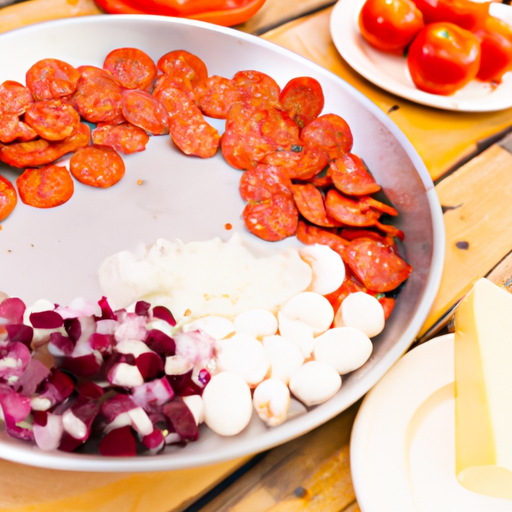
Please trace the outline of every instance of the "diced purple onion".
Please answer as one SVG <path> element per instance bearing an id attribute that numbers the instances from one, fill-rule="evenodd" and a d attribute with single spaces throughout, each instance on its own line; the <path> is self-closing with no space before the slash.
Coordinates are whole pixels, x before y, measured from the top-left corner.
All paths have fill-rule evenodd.
<path id="1" fill-rule="evenodd" d="M 136 440 L 132 432 L 131 427 L 125 426 L 111 431 L 104 436 L 99 445 L 99 452 L 104 456 L 120 457 L 121 456 L 135 456 L 137 453 L 137 447 Z"/>
<path id="2" fill-rule="evenodd" d="M 25 344 L 29 349 L 33 338 L 34 331 L 32 326 L 25 325 L 21 323 L 16 324 L 9 324 L 5 326 L 9 340 L 13 342 L 19 342 Z"/>
<path id="3" fill-rule="evenodd" d="M 176 326 L 176 321 L 174 317 L 169 309 L 163 306 L 155 306 L 152 310 L 152 317 L 160 319 L 166 321 L 167 323 L 173 327 Z"/>
<path id="4" fill-rule="evenodd" d="M 48 348 L 51 353 L 56 356 L 69 356 L 73 353 L 74 347 L 74 343 L 70 337 L 66 336 L 59 332 L 53 332 L 50 336 Z"/>
<path id="5" fill-rule="evenodd" d="M 176 347 L 174 339 L 169 336 L 163 332 L 157 329 L 151 329 L 148 333 L 145 341 L 149 348 L 158 354 L 162 355 L 166 357 L 175 355 Z"/>
<path id="6" fill-rule="evenodd" d="M 141 441 L 144 446 L 153 454 L 157 453 L 163 449 L 165 445 L 165 439 L 163 434 L 161 430 L 155 428 L 152 433 L 143 437 Z"/>
<path id="7" fill-rule="evenodd" d="M 181 438 L 182 440 L 189 441 L 196 441 L 199 435 L 198 428 L 194 416 L 190 410 L 180 397 L 176 397 L 173 401 L 166 403 L 163 407 L 163 413 L 168 417 L 176 432 Z"/>
<path id="8" fill-rule="evenodd" d="M 107 299 L 104 295 L 98 302 L 99 305 L 101 309 L 102 314 L 101 318 L 102 320 L 107 319 L 111 319 L 116 320 L 118 316 L 114 313 L 109 304 Z"/>
<path id="9" fill-rule="evenodd" d="M 55 311 L 43 311 L 39 312 L 34 312 L 30 314 L 29 318 L 30 322 L 34 328 L 47 329 L 57 329 L 63 326 L 64 322 L 63 318 Z"/>
<path id="10" fill-rule="evenodd" d="M 136 359 L 135 363 L 145 381 L 152 379 L 158 376 L 163 370 L 163 362 L 161 356 L 153 352 L 146 352 L 139 355 Z"/>
<path id="11" fill-rule="evenodd" d="M 64 372 L 57 369 L 54 369 L 45 382 L 43 391 L 40 394 L 38 398 L 49 400 L 52 407 L 63 402 L 67 398 L 71 395 L 74 389 L 75 385 L 74 381 Z"/>
<path id="12" fill-rule="evenodd" d="M 83 441 L 87 440 L 90 434 L 92 423 L 100 411 L 100 403 L 98 399 L 88 397 L 83 395 L 79 395 L 71 408 L 64 412 L 62 418 L 64 429 L 68 434 L 76 439 Z"/>
<path id="13" fill-rule="evenodd" d="M 201 369 L 198 374 L 197 379 L 202 385 L 203 387 L 207 385 L 211 379 L 211 374 L 205 369 Z"/>
<path id="14" fill-rule="evenodd" d="M 148 412 L 159 412 L 162 405 L 174 398 L 174 392 L 166 377 L 145 383 L 132 389 L 132 395 L 134 403 Z"/>
<path id="15" fill-rule="evenodd" d="M 113 335 L 101 334 L 96 332 L 96 333 L 91 334 L 88 341 L 92 349 L 97 351 L 103 355 L 110 354 L 115 343 Z"/>
<path id="16" fill-rule="evenodd" d="M 181 332 L 175 335 L 176 350 L 176 354 L 185 358 L 197 367 L 205 367 L 210 360 L 215 356 L 215 340 L 205 332 L 196 330 L 197 331 Z"/>
<path id="17" fill-rule="evenodd" d="M 23 318 L 26 307 L 24 303 L 21 299 L 17 298 L 7 298 L 0 303 L 0 318 L 6 319 L 7 323 L 14 324 L 23 324 Z"/>
<path id="18" fill-rule="evenodd" d="M 75 438 L 70 435 L 64 431 L 61 438 L 61 441 L 58 447 L 59 450 L 67 452 L 72 452 L 74 451 L 83 444 L 83 441 Z"/>
<path id="19" fill-rule="evenodd" d="M 199 386 L 192 380 L 193 370 L 191 370 L 186 373 L 181 375 L 165 375 L 174 391 L 179 396 L 202 395 L 203 388 Z"/>
<path id="20" fill-rule="evenodd" d="M 98 374 L 101 367 L 101 356 L 97 353 L 93 353 L 78 357 L 63 357 L 60 364 L 61 367 L 69 371 L 79 377 L 87 378 L 95 376 Z"/>
<path id="21" fill-rule="evenodd" d="M 79 396 L 86 397 L 92 399 L 98 399 L 104 395 L 105 391 L 102 387 L 91 381 L 87 381 L 79 385 L 78 392 Z"/>
<path id="22" fill-rule="evenodd" d="M 130 395 L 120 393 L 104 402 L 101 407 L 101 413 L 106 419 L 109 424 L 116 419 L 118 415 L 119 415 L 137 407 L 138 406 Z"/>
<path id="23" fill-rule="evenodd" d="M 14 384 L 14 389 L 24 395 L 29 397 L 35 393 L 38 387 L 50 374 L 50 370 L 39 360 L 31 358 L 26 369 L 19 379 Z"/>
<path id="24" fill-rule="evenodd" d="M 39 448 L 45 451 L 49 451 L 57 449 L 61 443 L 62 436 L 64 432 L 62 416 L 49 413 L 48 412 L 45 424 L 43 425 L 38 422 L 34 422 L 33 429 L 34 440 Z"/>
<path id="25" fill-rule="evenodd" d="M 128 313 L 124 321 L 115 331 L 115 338 L 118 343 L 124 340 L 133 340 L 144 341 L 147 335 L 147 330 L 145 326 L 145 318 L 138 316 L 134 313 Z"/>
<path id="26" fill-rule="evenodd" d="M 0 348 L 0 379 L 6 381 L 19 379 L 25 371 L 31 360 L 31 355 L 27 346 L 19 342 L 13 342 L 1 347 Z"/>
<path id="27" fill-rule="evenodd" d="M 149 302 L 143 301 L 137 301 L 135 305 L 135 314 L 139 316 L 146 316 L 151 306 Z"/>

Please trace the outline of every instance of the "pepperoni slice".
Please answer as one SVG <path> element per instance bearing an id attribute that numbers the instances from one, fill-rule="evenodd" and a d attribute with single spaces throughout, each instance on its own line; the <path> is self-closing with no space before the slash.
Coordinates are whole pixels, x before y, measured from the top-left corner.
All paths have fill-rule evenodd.
<path id="1" fill-rule="evenodd" d="M 21 121 L 17 114 L 0 114 L 0 142 L 5 143 L 9 143 L 17 139 L 20 141 L 29 141 L 35 139 L 38 135 L 31 127 Z"/>
<path id="2" fill-rule="evenodd" d="M 317 244 L 326 245 L 339 254 L 344 262 L 346 258 L 346 248 L 348 247 L 349 243 L 336 234 L 324 228 L 321 228 L 307 223 L 303 221 L 299 221 L 296 235 L 298 240 L 307 245 L 312 245 Z"/>
<path id="3" fill-rule="evenodd" d="M 162 56 L 157 63 L 157 68 L 163 73 L 173 75 L 184 81 L 189 89 L 191 90 L 200 82 L 204 80 L 208 77 L 208 71 L 204 62 L 197 56 L 185 50 L 174 50 Z"/>
<path id="4" fill-rule="evenodd" d="M 377 232 L 366 229 L 348 228 L 343 228 L 339 233 L 340 236 L 346 240 L 351 241 L 360 238 L 367 238 L 372 240 L 377 241 L 394 249 L 396 249 L 395 241 L 393 237 L 389 235 L 384 236 Z"/>
<path id="5" fill-rule="evenodd" d="M 292 183 L 291 181 L 280 168 L 273 166 L 260 164 L 242 173 L 239 188 L 241 196 L 246 202 L 259 202 L 269 199 L 275 194 L 280 194 L 291 197 Z"/>
<path id="6" fill-rule="evenodd" d="M 21 200 L 27 205 L 39 208 L 50 208 L 58 206 L 65 203 L 72 197 L 74 190 L 74 186 L 73 181 L 69 172 L 64 166 L 50 165 L 42 168 L 27 169 L 17 178 L 16 183 Z"/>
<path id="7" fill-rule="evenodd" d="M 152 88 L 155 79 L 157 75 L 157 69 L 155 63 L 146 53 L 139 49 L 133 48 L 119 48 L 110 52 L 106 57 L 103 64 L 103 68 L 111 73 L 114 78 L 124 87 L 130 89 L 137 89 L 148 90 Z"/>
<path id="8" fill-rule="evenodd" d="M 87 121 L 94 123 L 119 124 L 125 121 L 122 112 L 122 89 L 112 76 L 105 70 L 91 66 L 80 67 L 81 71 L 81 76 L 77 83 L 76 90 L 73 100 L 80 115 Z"/>
<path id="9" fill-rule="evenodd" d="M 367 227 L 374 226 L 381 214 L 379 211 L 369 208 L 366 202 L 357 201 L 346 197 L 336 191 L 336 190 L 332 189 L 328 191 L 326 198 L 326 208 L 328 215 L 345 225 L 359 227 Z"/>
<path id="10" fill-rule="evenodd" d="M 124 176 L 125 170 L 125 165 L 120 155 L 113 149 L 106 146 L 94 145 L 90 145 L 76 151 L 72 156 L 70 160 L 70 171 L 77 180 L 86 185 L 102 188 L 107 188 L 115 184 Z"/>
<path id="11" fill-rule="evenodd" d="M 267 114 L 262 121 L 261 126 L 261 133 L 275 143 L 277 149 L 290 149 L 301 144 L 299 137 L 299 128 L 296 123 L 292 120 L 286 112 L 274 108 L 270 108 L 266 110 Z"/>
<path id="12" fill-rule="evenodd" d="M 247 204 L 243 212 L 243 219 L 248 230 L 256 236 L 266 241 L 278 241 L 294 235 L 297 231 L 298 213 L 292 198 L 287 195 L 276 193 L 270 198 L 258 203 L 251 203 Z"/>
<path id="13" fill-rule="evenodd" d="M 127 154 L 144 151 L 150 139 L 145 130 L 127 123 L 117 125 L 104 125 L 93 130 L 92 135 L 93 143 L 99 145 L 103 145 L 111 147 L 120 153 Z"/>
<path id="14" fill-rule="evenodd" d="M 352 293 L 361 292 L 367 293 L 367 289 L 353 276 L 349 268 L 346 272 L 346 276 L 344 281 L 338 289 L 331 293 L 325 296 L 332 306 L 335 312 L 339 309 L 340 305 L 347 296 Z"/>
<path id="15" fill-rule="evenodd" d="M 317 118 L 308 124 L 301 132 L 301 137 L 306 144 L 311 146 L 315 146 L 327 153 L 330 159 L 341 157 L 344 153 L 348 153 L 352 149 L 353 143 L 353 136 L 349 126 L 345 120 L 336 114 L 326 114 Z"/>
<path id="16" fill-rule="evenodd" d="M 44 139 L 40 139 L 28 142 L 23 142 L 13 143 L 7 146 L 0 147 L 0 160 L 14 167 L 20 168 L 44 165 L 51 163 L 66 154 L 76 150 L 89 144 L 90 140 L 90 129 L 88 125 L 81 123 L 75 133 L 62 141 L 50 142 Z"/>
<path id="17" fill-rule="evenodd" d="M 28 106 L 34 101 L 31 93 L 29 89 L 20 83 L 13 81 L 5 81 L 0 86 L 0 115 L 8 114 L 21 115 L 25 112 Z"/>
<path id="18" fill-rule="evenodd" d="M 33 96 L 35 100 L 42 100 L 58 98 L 71 95 L 75 92 L 80 73 L 77 69 L 67 63 L 57 59 L 49 58 L 37 62 L 26 72 L 26 84 Z"/>
<path id="19" fill-rule="evenodd" d="M 280 87 L 274 79 L 264 73 L 253 70 L 243 70 L 236 73 L 233 77 L 232 81 L 238 88 L 241 94 L 241 98 L 245 106 L 257 108 L 265 108 L 274 107 L 279 104 Z"/>
<path id="20" fill-rule="evenodd" d="M 347 153 L 335 159 L 330 163 L 331 175 L 334 185 L 338 190 L 345 194 L 349 195 L 362 196 L 378 192 L 381 187 L 377 184 L 372 176 L 368 172 L 363 162 L 358 156 L 351 153 Z"/>
<path id="21" fill-rule="evenodd" d="M 399 256 L 389 247 L 376 241 L 365 239 L 358 239 L 351 242 L 347 250 L 346 262 L 359 280 L 370 290 L 381 293 L 393 290 L 408 278 L 413 268 Z"/>
<path id="22" fill-rule="evenodd" d="M 169 87 L 159 101 L 163 103 L 169 114 L 169 132 L 173 141 L 179 149 L 188 155 L 194 155 L 204 158 L 209 158 L 215 155 L 220 144 L 220 136 L 217 130 L 208 123 L 197 105 L 180 89 Z"/>
<path id="23" fill-rule="evenodd" d="M 163 74 L 158 77 L 156 82 L 155 87 L 152 93 L 154 97 L 163 102 L 162 98 L 164 98 L 168 92 L 169 88 L 176 88 L 184 92 L 188 97 L 192 101 L 196 101 L 194 94 L 192 90 L 187 83 L 180 78 L 171 74 Z"/>
<path id="24" fill-rule="evenodd" d="M 28 107 L 24 118 L 26 123 L 33 128 L 35 132 L 43 138 L 50 141 L 55 141 L 62 140 L 72 135 L 77 129 L 80 123 L 80 116 L 76 110 L 69 104 L 58 100 L 52 100 L 38 101 L 33 103 Z"/>
<path id="25" fill-rule="evenodd" d="M 0 221 L 4 220 L 14 209 L 17 203 L 17 196 L 15 188 L 9 180 L 0 175 Z"/>
<path id="26" fill-rule="evenodd" d="M 339 227 L 341 224 L 328 216 L 326 210 L 322 193 L 312 184 L 297 184 L 292 186 L 293 196 L 296 206 L 303 217 L 310 222 L 318 226 L 327 227 Z"/>
<path id="27" fill-rule="evenodd" d="M 228 115 L 229 111 L 233 104 L 241 101 L 241 93 L 235 83 L 231 80 L 217 75 L 214 75 L 204 80 L 197 85 L 194 91 L 195 97 L 199 107 L 204 114 L 211 117 L 221 119 L 226 119 Z"/>
<path id="28" fill-rule="evenodd" d="M 300 180 L 310 180 L 320 173 L 328 165 L 328 158 L 326 153 L 314 147 L 298 145 L 293 145 L 291 150 L 279 150 L 269 154 L 264 158 L 263 163 L 282 167 L 286 172 L 289 178 Z"/>
<path id="29" fill-rule="evenodd" d="M 122 99 L 123 115 L 130 123 L 143 129 L 154 135 L 160 135 L 169 133 L 169 115 L 164 105 L 156 98 L 147 92 L 138 90 L 127 90 L 122 92 Z"/>
<path id="30" fill-rule="evenodd" d="M 281 104 L 295 122 L 302 128 L 319 116 L 323 109 L 324 105 L 324 97 L 321 85 L 317 80 L 311 77 L 298 77 L 289 81 L 285 86 L 281 92 L 279 98 Z"/>

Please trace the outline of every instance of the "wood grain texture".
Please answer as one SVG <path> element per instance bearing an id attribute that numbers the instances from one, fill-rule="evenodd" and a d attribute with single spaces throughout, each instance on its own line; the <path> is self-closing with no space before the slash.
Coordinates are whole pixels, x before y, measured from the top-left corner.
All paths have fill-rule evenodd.
<path id="1" fill-rule="evenodd" d="M 274 449 L 258 464 L 202 509 L 201 512 L 322 512 L 358 511 L 350 473 L 349 448 L 350 431 L 360 403 L 359 402 L 329 422 L 309 433 Z"/>
<path id="2" fill-rule="evenodd" d="M 328 69 L 348 82 L 376 103 L 399 127 L 407 136 L 417 150 L 434 180 L 438 179 L 462 160 L 472 155 L 478 148 L 478 143 L 512 126 L 512 109 L 489 113 L 467 113 L 446 111 L 415 104 L 387 92 L 375 86 L 353 70 L 340 56 L 331 38 L 329 24 L 332 7 L 310 16 L 282 26 L 262 35 L 263 38 L 292 50 Z"/>
<path id="3" fill-rule="evenodd" d="M 427 330 L 469 291 L 473 284 L 480 278 L 487 275 L 512 249 L 512 237 L 505 234 L 510 232 L 510 220 L 512 216 L 512 154 L 496 144 L 443 180 L 435 187 L 441 204 L 445 211 L 444 216 L 446 239 L 445 265 L 439 290 L 429 315 L 420 336 Z"/>
<path id="4" fill-rule="evenodd" d="M 103 14 L 93 0 L 32 0 L 6 7 L 0 10 L 0 33 L 25 26 L 35 23 L 57 19 L 89 15 Z"/>

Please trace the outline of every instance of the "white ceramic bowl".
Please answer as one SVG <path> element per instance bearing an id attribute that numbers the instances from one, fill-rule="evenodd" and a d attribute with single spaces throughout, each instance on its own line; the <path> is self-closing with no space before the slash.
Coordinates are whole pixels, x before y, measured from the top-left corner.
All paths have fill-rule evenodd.
<path id="1" fill-rule="evenodd" d="M 172 49 L 185 49 L 203 58 L 211 73 L 230 77 L 240 69 L 254 69 L 269 73 L 282 87 L 291 77 L 312 75 L 322 84 L 326 100 L 324 112 L 339 113 L 350 124 L 355 140 L 353 151 L 364 159 L 389 198 L 400 213 L 396 223 L 405 233 L 405 256 L 415 269 L 399 296 L 396 308 L 383 334 L 376 338 L 374 353 L 366 365 L 346 378 L 341 390 L 328 402 L 276 428 L 270 429 L 255 419 L 242 434 L 223 439 L 204 427 L 199 441 L 184 448 L 169 447 L 159 456 L 122 459 L 58 452 L 46 453 L 0 432 L 0 456 L 17 462 L 58 469 L 93 471 L 147 471 L 177 469 L 213 463 L 262 451 L 296 437 L 322 424 L 345 409 L 365 394 L 409 347 L 424 321 L 433 301 L 440 280 L 444 251 L 444 236 L 442 214 L 431 180 L 420 158 L 403 133 L 370 101 L 332 73 L 289 51 L 253 36 L 230 29 L 188 20 L 149 16 L 116 15 L 78 18 L 38 24 L 0 35 L 0 83 L 8 79 L 23 82 L 26 70 L 39 59 L 51 57 L 66 61 L 73 65 L 90 64 L 101 65 L 108 52 L 117 47 L 129 46 L 142 49 L 155 60 Z M 241 173 L 227 165 L 220 154 L 209 160 L 183 156 L 172 144 L 169 137 L 153 137 L 145 152 L 126 157 L 127 172 L 122 181 L 110 189 L 100 190 L 76 185 L 75 194 L 69 202 L 55 209 L 39 210 L 20 204 L 3 224 L 0 234 L 0 289 L 29 303 L 42 297 L 64 305 L 77 296 L 97 301 L 101 295 L 97 279 L 97 270 L 104 257 L 121 250 L 134 250 L 138 242 L 149 244 L 159 237 L 186 241 L 206 240 L 218 235 L 226 240 L 234 230 L 245 233 L 241 215 L 244 204 L 238 193 L 238 183 Z M 293 238 L 273 245 L 244 234 L 255 249 L 270 252 L 298 242 Z M 2 164 L 0 172 L 14 181 L 19 172 Z M 233 224 L 233 231 L 226 231 L 226 223 Z"/>

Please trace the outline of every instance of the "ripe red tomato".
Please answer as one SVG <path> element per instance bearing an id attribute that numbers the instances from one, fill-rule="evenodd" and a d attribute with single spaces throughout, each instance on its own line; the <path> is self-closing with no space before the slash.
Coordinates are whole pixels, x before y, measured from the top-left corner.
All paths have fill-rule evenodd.
<path id="1" fill-rule="evenodd" d="M 474 32 L 481 45 L 481 61 L 479 70 L 477 76 L 478 80 L 493 82 L 497 84 L 501 83 L 503 74 L 508 71 L 512 70 L 512 26 L 502 20 L 489 16 L 486 20 L 484 27 Z"/>
<path id="2" fill-rule="evenodd" d="M 440 22 L 449 22 L 471 31 L 473 31 L 483 26 L 489 14 L 489 8 L 490 2 L 480 2 L 469 0 L 413 0 L 417 7 L 422 12 L 425 24 Z"/>
<path id="3" fill-rule="evenodd" d="M 411 0 L 366 0 L 360 12 L 358 21 L 361 34 L 368 43 L 379 50 L 395 53 L 401 53 L 404 49 L 424 26 L 422 14 Z"/>
<path id="4" fill-rule="evenodd" d="M 407 62 L 411 77 L 417 88 L 428 93 L 443 95 L 448 95 L 452 94 L 476 77 L 479 69 L 481 54 L 480 43 L 474 34 L 460 27 L 450 23 L 440 22 L 426 25 L 413 41 L 409 48 Z"/>

